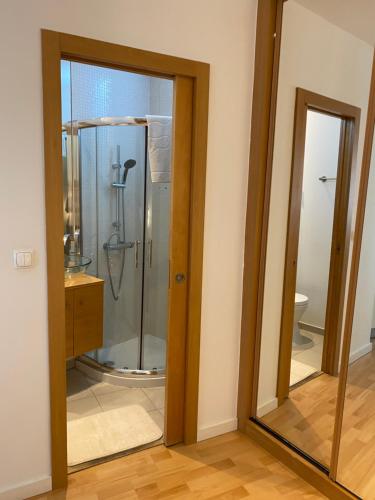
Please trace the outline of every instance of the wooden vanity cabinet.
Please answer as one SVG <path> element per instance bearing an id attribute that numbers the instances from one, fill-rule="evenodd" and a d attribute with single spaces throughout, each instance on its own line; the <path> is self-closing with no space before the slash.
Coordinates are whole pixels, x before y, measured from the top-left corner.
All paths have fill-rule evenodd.
<path id="1" fill-rule="evenodd" d="M 66 357 L 69 358 L 78 356 L 95 349 L 101 348 L 103 344 L 103 291 L 104 281 L 95 277 L 83 274 L 72 277 L 65 280 L 65 322 L 66 344 Z"/>

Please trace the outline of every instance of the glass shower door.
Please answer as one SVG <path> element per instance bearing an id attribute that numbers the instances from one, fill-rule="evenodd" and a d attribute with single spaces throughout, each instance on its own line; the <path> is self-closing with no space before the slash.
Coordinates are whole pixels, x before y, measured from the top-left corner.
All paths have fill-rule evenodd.
<path id="1" fill-rule="evenodd" d="M 165 371 L 166 359 L 166 348 L 168 325 L 168 302 L 169 280 L 169 240 L 170 218 L 170 183 L 166 182 L 153 183 L 150 176 L 149 163 L 147 167 L 146 198 L 145 245 L 144 274 L 143 309 L 142 361 L 142 369 Z"/>
<path id="2" fill-rule="evenodd" d="M 145 182 L 144 137 L 144 127 L 96 127 L 95 132 L 95 150 L 91 145 L 85 148 L 85 143 L 81 141 L 81 155 L 82 177 L 86 168 L 90 168 L 85 158 L 89 151 L 95 151 L 96 160 L 95 179 L 95 194 L 90 187 L 90 182 L 82 182 L 87 188 L 87 192 L 82 192 L 84 201 L 83 227 L 90 228 L 87 233 L 83 232 L 83 245 L 91 245 L 90 257 L 94 253 L 92 272 L 105 281 L 104 290 L 104 347 L 95 352 L 94 357 L 99 363 L 113 368 L 134 370 L 139 368 L 141 343 L 142 319 L 143 251 Z M 122 239 L 125 224 L 125 238 L 128 248 L 106 248 L 106 244 L 116 242 L 116 231 L 119 231 Z M 130 159 L 136 160 L 136 165 L 128 171 L 125 188 L 118 187 L 124 182 L 124 163 Z M 96 221 L 95 236 L 93 238 L 94 225 Z M 93 128 L 83 132 L 92 133 Z"/>

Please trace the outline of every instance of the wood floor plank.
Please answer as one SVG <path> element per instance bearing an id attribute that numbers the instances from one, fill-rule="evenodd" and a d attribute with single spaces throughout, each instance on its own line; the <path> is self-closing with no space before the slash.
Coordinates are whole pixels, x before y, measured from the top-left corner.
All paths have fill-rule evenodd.
<path id="1" fill-rule="evenodd" d="M 346 487 L 367 500 L 375 500 L 375 376 L 375 349 L 353 363 L 349 367 L 345 400 L 342 435 L 340 445 L 337 480 Z"/>
<path id="2" fill-rule="evenodd" d="M 348 374 L 338 468 L 337 481 L 344 486 L 366 500 L 375 500 L 375 349 L 350 365 Z M 337 378 L 326 374 L 322 374 L 291 391 L 289 399 L 284 404 L 260 419 L 274 430 L 323 464 L 329 466 L 332 443 L 338 382 Z"/>
<path id="3" fill-rule="evenodd" d="M 289 398 L 278 408 L 259 419 L 272 429 L 319 462 L 329 468 L 330 463 L 336 407 L 338 383 L 338 378 L 324 373 L 313 379 L 290 391 Z"/>
<path id="4" fill-rule="evenodd" d="M 76 500 L 102 500 L 177 499 L 181 500 L 190 499 L 202 500 L 209 499 L 235 500 L 240 499 L 319 499 L 326 498 L 283 465 L 244 434 L 233 432 L 189 446 L 180 445 L 169 448 L 158 446 L 93 467 L 70 475 L 67 490 L 54 492 L 36 497 L 41 500 L 59 499 Z"/>

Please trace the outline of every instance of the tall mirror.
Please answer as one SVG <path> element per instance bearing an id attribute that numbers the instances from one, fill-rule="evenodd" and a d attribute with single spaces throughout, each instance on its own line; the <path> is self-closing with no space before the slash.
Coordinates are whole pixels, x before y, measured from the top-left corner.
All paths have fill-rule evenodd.
<path id="1" fill-rule="evenodd" d="M 375 209 L 375 152 L 373 148 L 369 175 L 359 267 L 357 288 L 350 291 L 356 295 L 350 346 L 348 371 L 339 452 L 337 475 L 337 481 L 362 498 L 369 499 L 375 499 L 375 352 L 373 348 L 375 337 L 375 233 L 374 227 Z"/>
<path id="2" fill-rule="evenodd" d="M 330 468 L 341 358 L 343 321 L 347 292 L 348 271 L 351 257 L 353 216 L 363 150 L 374 46 L 362 31 L 363 24 L 367 25 L 365 2 L 333 0 L 286 0 L 283 11 L 268 229 L 257 403 L 257 421 L 314 462 L 318 462 L 326 470 Z"/>

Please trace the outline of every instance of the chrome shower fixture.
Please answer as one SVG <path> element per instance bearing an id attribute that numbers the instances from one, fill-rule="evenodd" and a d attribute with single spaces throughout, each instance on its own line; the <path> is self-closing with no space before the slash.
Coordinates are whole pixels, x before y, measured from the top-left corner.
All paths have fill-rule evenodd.
<path id="1" fill-rule="evenodd" d="M 116 163 L 112 165 L 113 170 L 114 169 L 118 169 L 117 182 L 112 182 L 112 187 L 114 187 L 120 189 L 124 189 L 126 186 L 126 182 L 128 174 L 129 169 L 133 168 L 136 164 L 136 160 L 132 159 L 128 159 L 128 160 L 124 162 L 124 170 L 122 182 L 120 182 L 120 171 L 121 167 L 120 163 Z"/>
<path id="2" fill-rule="evenodd" d="M 128 160 L 124 162 L 124 166 L 123 181 L 124 187 L 126 184 L 126 182 L 128 174 L 129 169 L 133 168 L 136 164 L 136 160 L 132 159 L 128 159 Z"/>
<path id="3" fill-rule="evenodd" d="M 106 254 L 107 268 L 112 294 L 115 301 L 118 300 L 121 289 L 124 272 L 126 249 L 134 247 L 135 242 L 127 242 L 126 239 L 125 201 L 124 196 L 124 189 L 126 186 L 126 182 L 129 169 L 134 167 L 137 162 L 133 159 L 128 159 L 124 164 L 124 170 L 122 182 L 121 181 L 120 145 L 117 145 L 117 156 L 116 163 L 112 164 L 112 169 L 117 170 L 116 181 L 112 183 L 112 187 L 116 189 L 116 219 L 112 224 L 114 230 L 107 240 L 103 245 Z M 120 275 L 117 290 L 114 284 L 110 262 L 110 252 L 120 252 L 121 256 L 121 260 Z"/>

